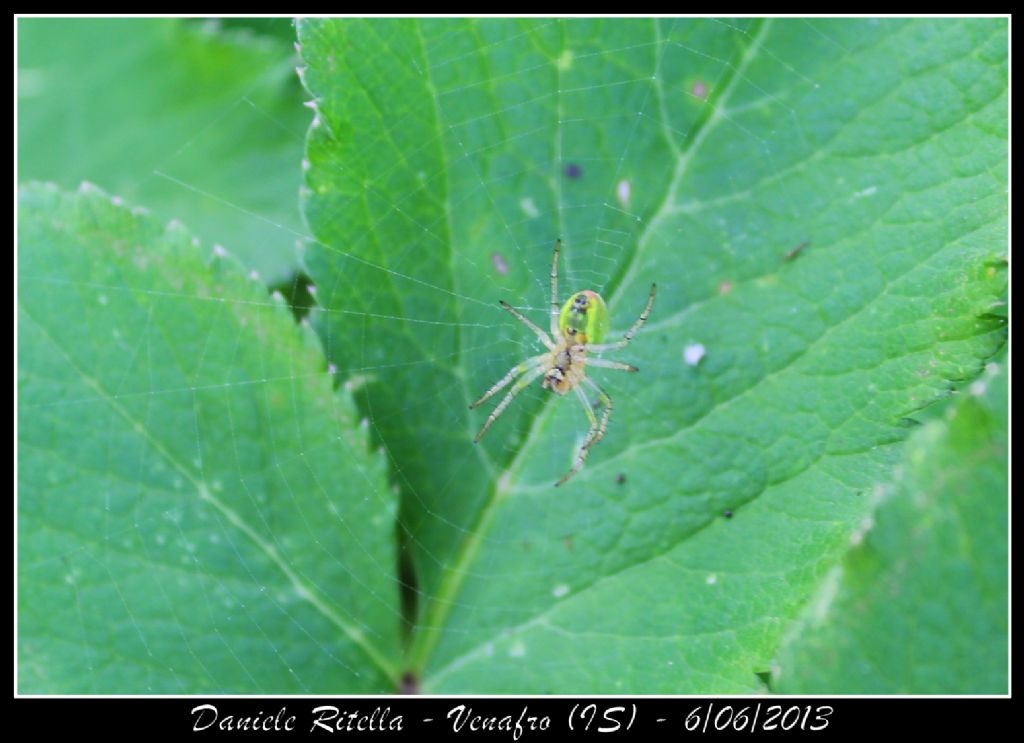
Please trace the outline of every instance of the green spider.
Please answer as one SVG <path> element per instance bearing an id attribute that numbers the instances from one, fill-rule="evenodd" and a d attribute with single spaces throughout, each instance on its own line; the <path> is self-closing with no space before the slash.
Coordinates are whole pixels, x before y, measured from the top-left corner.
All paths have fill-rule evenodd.
<path id="1" fill-rule="evenodd" d="M 508 406 L 517 393 L 543 375 L 542 387 L 561 395 L 574 390 L 590 422 L 590 428 L 573 466 L 554 486 L 562 485 L 581 469 L 590 449 L 604 437 L 613 405 L 610 396 L 586 376 L 586 366 L 637 372 L 637 367 L 599 358 L 588 358 L 588 354 L 618 350 L 627 346 L 649 316 L 656 292 L 656 285 L 652 283 L 647 303 L 642 313 L 620 341 L 612 343 L 602 343 L 608 331 L 609 313 L 603 298 L 594 291 L 586 290 L 573 293 L 559 310 L 557 286 L 557 271 L 561 240 L 555 244 L 551 277 L 550 336 L 504 301 L 500 305 L 536 334 L 549 351 L 519 363 L 469 407 L 476 408 L 518 377 L 515 384 L 490 415 L 474 439 L 474 444 L 480 440 L 491 425 Z M 581 385 L 585 385 L 597 394 L 604 411 L 599 420 Z"/>

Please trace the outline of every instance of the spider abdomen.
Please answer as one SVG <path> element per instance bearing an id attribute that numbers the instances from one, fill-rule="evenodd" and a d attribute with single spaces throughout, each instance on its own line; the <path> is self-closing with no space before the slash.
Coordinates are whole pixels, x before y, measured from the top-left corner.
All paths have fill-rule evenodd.
<path id="1" fill-rule="evenodd" d="M 603 341 L 607 333 L 609 325 L 609 313 L 603 298 L 592 290 L 583 290 L 571 295 L 562 307 L 559 317 L 559 329 L 562 336 L 571 342 L 577 344 L 597 344 Z"/>

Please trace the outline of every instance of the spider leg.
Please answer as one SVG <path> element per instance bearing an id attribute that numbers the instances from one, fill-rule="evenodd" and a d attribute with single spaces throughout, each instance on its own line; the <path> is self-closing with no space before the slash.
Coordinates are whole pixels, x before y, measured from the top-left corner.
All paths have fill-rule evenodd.
<path id="1" fill-rule="evenodd" d="M 500 300 L 500 305 L 514 316 L 518 320 L 532 330 L 546 347 L 550 350 L 554 349 L 555 345 L 551 338 L 542 330 L 532 322 L 504 301 Z"/>
<path id="2" fill-rule="evenodd" d="M 585 363 L 590 366 L 604 368 L 613 369 L 631 372 L 637 372 L 638 368 L 629 364 L 598 358 L 588 358 Z"/>
<path id="3" fill-rule="evenodd" d="M 559 308 L 557 284 L 557 271 L 561 240 L 557 239 L 555 244 L 551 276 L 551 306 L 550 331 L 553 338 L 558 338 L 559 332 Z"/>
<path id="4" fill-rule="evenodd" d="M 651 287 L 648 300 L 644 310 L 631 328 L 627 331 L 622 340 L 612 343 L 587 345 L 587 350 L 593 352 L 598 353 L 616 350 L 620 349 L 628 345 L 637 331 L 641 328 L 648 318 L 652 307 L 656 292 L 656 284 L 652 284 Z"/>
<path id="5" fill-rule="evenodd" d="M 514 379 L 521 374 L 536 366 L 550 356 L 546 353 L 526 360 L 515 366 L 501 379 L 496 383 L 481 397 L 469 406 L 470 409 L 477 407 L 506 386 Z"/>
<path id="6" fill-rule="evenodd" d="M 474 444 L 479 441 L 497 417 L 508 407 L 515 395 L 543 374 L 546 370 L 546 366 L 542 365 L 538 366 L 521 377 L 492 412 L 483 426 L 474 439 Z"/>
<path id="7" fill-rule="evenodd" d="M 611 398 L 597 385 L 588 378 L 584 378 L 583 382 L 597 393 L 604 409 L 599 423 L 597 420 L 590 403 L 580 388 L 576 387 L 577 394 L 584 406 L 591 421 L 591 427 L 587 437 L 581 447 L 578 455 L 572 467 L 554 486 L 559 486 L 567 481 L 581 469 L 589 453 L 589 450 L 603 438 L 613 406 Z"/>
<path id="8" fill-rule="evenodd" d="M 599 425 L 598 419 L 589 400 L 583 391 L 581 386 L 578 385 L 573 388 L 578 398 L 581 403 L 590 422 L 590 429 L 589 429 L 583 445 L 585 447 L 587 442 L 592 438 Z"/>

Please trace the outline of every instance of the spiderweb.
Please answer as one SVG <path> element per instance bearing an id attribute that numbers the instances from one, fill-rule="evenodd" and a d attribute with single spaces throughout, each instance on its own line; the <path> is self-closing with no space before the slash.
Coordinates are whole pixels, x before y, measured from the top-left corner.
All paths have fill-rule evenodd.
<path id="1" fill-rule="evenodd" d="M 154 161 L 139 162 L 120 183 L 98 185 L 121 192 L 157 185 L 204 219 L 189 225 L 207 244 L 234 255 L 298 304 L 313 274 L 308 322 L 317 328 L 338 385 L 354 393 L 373 448 L 381 448 L 388 464 L 385 482 L 365 476 L 376 497 L 400 499 L 399 566 L 378 566 L 392 583 L 369 585 L 364 575 L 348 574 L 356 591 L 403 596 L 389 611 L 427 667 L 421 680 L 438 688 L 465 666 L 486 658 L 493 669 L 529 668 L 529 689 L 580 691 L 578 677 L 624 663 L 612 634 L 604 652 L 573 660 L 533 653 L 506 628 L 544 621 L 545 611 L 523 618 L 516 586 L 542 584 L 555 603 L 579 591 L 573 575 L 551 575 L 544 558 L 553 551 L 582 552 L 600 563 L 602 549 L 630 548 L 628 534 L 588 543 L 587 534 L 624 515 L 613 494 L 641 478 L 630 448 L 677 425 L 658 411 L 684 406 L 685 388 L 666 400 L 646 393 L 644 373 L 594 372 L 617 403 L 606 437 L 592 452 L 574 490 L 552 491 L 551 484 L 571 463 L 588 424 L 573 396 L 555 400 L 537 384 L 525 389 L 475 450 L 471 438 L 500 396 L 476 412 L 452 403 L 452 388 L 477 397 L 517 362 L 543 351 L 530 332 L 497 306 L 502 298 L 547 330 L 551 254 L 556 237 L 563 239 L 558 298 L 588 287 L 609 299 L 614 340 L 642 310 L 649 282 L 658 281 L 659 292 L 649 324 L 615 360 L 667 357 L 689 374 L 715 352 L 713 332 L 668 346 L 663 337 L 695 306 L 758 274 L 749 250 L 760 222 L 769 218 L 794 225 L 779 255 L 802 244 L 800 224 L 814 207 L 788 188 L 787 172 L 805 152 L 824 49 L 843 50 L 842 29 L 823 21 L 632 20 L 616 22 L 539 19 L 531 21 L 421 22 L 421 52 L 379 59 L 380 77 L 364 81 L 368 107 L 391 65 L 429 77 L 434 109 L 387 110 L 383 131 L 330 131 L 330 138 L 351 138 L 347 160 L 335 166 L 376 173 L 361 192 L 316 202 L 314 190 L 330 176 L 318 174 L 305 198 L 317 203 L 316 236 L 294 208 L 246 197 L 195 170 L 189 154 L 253 132 L 285 131 L 281 151 L 295 157 L 290 175 L 297 184 L 305 131 L 261 98 L 281 83 L 271 66 L 211 105 L 192 129 L 167 135 Z M 224 683 L 206 664 L 206 653 L 230 653 L 243 670 L 253 662 L 245 652 L 259 652 L 281 667 L 280 686 L 250 673 L 246 692 L 330 692 L 282 651 L 281 640 L 265 633 L 245 646 L 191 636 L 167 593 L 162 601 L 182 631 L 179 649 L 153 647 L 149 621 L 138 620 L 145 587 L 119 575 L 112 558 L 107 574 L 124 621 L 134 628 L 150 671 L 134 679 L 134 692 L 187 692 Z M 361 669 L 309 620 L 304 586 L 323 596 L 331 593 L 304 564 L 276 561 L 289 580 L 266 600 L 307 638 L 344 690 Z M 95 536 L 113 552 L 123 540 L 146 552 L 172 539 L 196 566 L 203 560 L 171 507 Z M 765 179 L 780 181 L 771 207 L 761 204 L 746 224 L 704 218 L 724 204 L 741 202 Z M 255 539 L 211 506 L 242 573 L 252 574 L 238 545 Z M 356 241 L 338 242 L 336 224 L 360 198 L 368 202 Z M 69 602 L 81 616 L 94 610 L 75 587 L 75 551 L 51 557 L 67 566 Z M 687 246 L 687 273 L 666 273 L 667 234 Z M 530 519 L 535 534 L 529 543 L 494 523 L 502 517 Z M 67 640 L 89 659 L 101 655 L 87 632 L 69 629 Z M 402 135 L 424 118 L 436 119 L 434 138 L 405 142 Z M 344 42 L 392 32 L 388 21 L 361 23 Z M 225 394 L 270 384 L 270 379 L 220 379 Z M 485 469 L 492 484 L 468 495 L 462 491 L 473 467 Z M 513 487 L 530 509 L 506 515 L 497 507 Z M 418 214 L 414 202 L 424 189 L 444 204 L 440 211 Z M 186 308 L 207 298 L 169 290 L 164 298 Z M 320 514 L 304 511 L 310 544 L 318 544 Z M 510 585 L 504 600 L 472 587 L 490 582 Z M 278 453 L 285 458 L 331 456 L 323 447 Z M 235 482 L 218 481 L 216 490 L 255 487 L 241 472 Z M 258 539 L 263 556 L 287 554 L 280 543 Z M 530 87 L 534 74 L 555 78 L 554 92 Z M 182 391 L 158 386 L 130 394 L 157 398 Z M 140 345 L 110 362 L 134 369 Z M 362 526 L 331 515 L 357 544 Z M 196 429 L 198 471 L 211 441 Z M 393 350 L 425 338 L 438 344 L 408 353 Z M 387 139 L 402 160 L 377 162 Z M 444 250 L 449 274 L 440 274 L 430 252 Z M 493 555 L 512 552 L 521 556 L 512 570 Z M 322 111 L 304 112 L 313 127 L 326 127 Z M 87 674 L 79 691 L 106 692 Z M 625 677 L 604 691 L 636 691 Z M 405 159 L 424 163 L 407 182 Z M 701 159 L 710 139 L 719 157 Z M 143 335 L 161 332 L 139 317 Z M 376 635 L 354 615 L 345 622 Z M 33 564 L 23 568 L 22 582 L 33 580 Z M 210 603 L 221 591 L 204 583 Z M 237 234 L 262 240 L 231 244 Z M 416 428 L 433 418 L 437 432 Z M 566 527 L 566 508 L 579 512 Z M 596 617 L 593 632 L 609 631 Z M 147 206 L 170 218 L 159 202 Z"/>

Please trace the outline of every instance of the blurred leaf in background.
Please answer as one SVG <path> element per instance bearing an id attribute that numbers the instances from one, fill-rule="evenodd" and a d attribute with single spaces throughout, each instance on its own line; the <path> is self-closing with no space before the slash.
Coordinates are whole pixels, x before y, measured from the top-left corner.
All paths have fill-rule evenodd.
<path id="1" fill-rule="evenodd" d="M 296 232 L 304 232 L 298 206 L 303 138 L 310 118 L 295 71 L 294 32 L 289 19 L 253 19 L 228 23 L 163 19 L 87 19 L 23 18 L 18 20 L 18 153 L 20 181 L 49 180 L 71 189 L 85 179 L 134 204 L 145 205 L 163 219 L 177 218 L 211 242 L 219 243 L 271 282 L 288 279 L 298 264 L 295 247 Z"/>
<path id="2" fill-rule="evenodd" d="M 829 577 L 818 600 L 811 604 L 803 622 L 796 624 L 789 645 L 781 653 L 773 688 L 786 693 L 891 694 L 1008 694 L 1008 377 L 1004 354 L 947 409 L 943 419 L 930 421 L 908 439 L 902 476 L 874 514 L 855 535 L 857 544 Z"/>
<path id="3" fill-rule="evenodd" d="M 18 686 L 22 693 L 226 693 L 383 692 L 398 686 L 400 621 L 394 540 L 395 498 L 386 483 L 384 457 L 370 451 L 348 393 L 335 389 L 309 324 L 297 325 L 283 302 L 273 301 L 236 261 L 194 238 L 184 227 L 133 212 L 94 187 L 67 194 L 50 185 L 33 185 L 20 190 L 20 267 L 23 278 L 19 300 Z"/>

